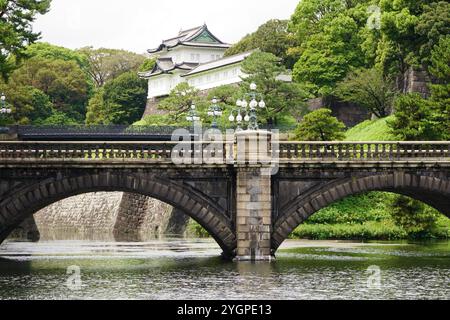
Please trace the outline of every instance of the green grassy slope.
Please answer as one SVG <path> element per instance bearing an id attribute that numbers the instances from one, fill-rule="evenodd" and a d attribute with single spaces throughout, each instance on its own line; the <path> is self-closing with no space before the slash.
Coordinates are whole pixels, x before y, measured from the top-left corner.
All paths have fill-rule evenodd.
<path id="1" fill-rule="evenodd" d="M 390 117 L 374 120 L 368 120 L 361 123 L 354 127 L 349 129 L 346 133 L 345 141 L 395 141 L 396 137 L 389 132 L 388 121 L 392 119 L 392 116 Z"/>

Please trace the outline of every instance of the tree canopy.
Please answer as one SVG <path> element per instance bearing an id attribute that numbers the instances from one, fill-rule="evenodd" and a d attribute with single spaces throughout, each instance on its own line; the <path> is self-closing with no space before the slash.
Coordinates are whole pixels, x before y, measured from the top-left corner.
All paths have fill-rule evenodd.
<path id="1" fill-rule="evenodd" d="M 292 82 L 287 82 L 280 79 L 280 76 L 288 73 L 286 69 L 279 59 L 274 54 L 263 52 L 255 52 L 248 57 L 242 64 L 242 71 L 247 75 L 240 84 L 241 92 L 248 92 L 249 85 L 253 82 L 258 86 L 257 92 L 262 94 L 267 106 L 265 113 L 261 113 L 261 118 L 270 124 L 277 124 L 277 118 L 287 113 L 293 116 L 300 116 L 305 113 L 306 109 L 305 102 L 307 98 L 305 91 L 301 88 L 299 84 Z"/>
<path id="2" fill-rule="evenodd" d="M 345 125 L 332 115 L 331 109 L 322 108 L 314 111 L 306 115 L 299 124 L 295 131 L 295 136 L 297 140 L 308 141 L 327 141 L 342 140 L 344 137 L 344 133 Z"/>
<path id="3" fill-rule="evenodd" d="M 139 78 L 135 72 L 129 71 L 108 82 L 100 89 L 96 93 L 90 101 L 88 106 L 86 124 L 131 124 L 141 119 L 145 109 L 147 98 L 147 85 L 145 80 Z"/>
<path id="4" fill-rule="evenodd" d="M 225 52 L 225 56 L 236 54 L 254 49 L 260 49 L 261 51 L 271 53 L 280 58 L 285 66 L 288 68 L 292 68 L 295 62 L 295 57 L 289 56 L 288 51 L 291 47 L 295 46 L 296 42 L 294 35 L 288 31 L 288 20 L 283 20 L 273 19 L 268 21 L 259 27 L 256 32 L 247 35 L 237 43 L 230 48 Z"/>
<path id="5" fill-rule="evenodd" d="M 141 67 L 146 59 L 145 56 L 124 50 L 110 49 L 105 48 L 95 49 L 91 47 L 86 47 L 78 50 L 78 52 L 84 56 L 87 61 L 86 70 L 91 77 L 97 87 L 103 86 L 106 82 L 115 78 L 126 72 L 133 71 L 138 71 Z"/>
<path id="6" fill-rule="evenodd" d="M 10 74 L 18 65 L 21 59 L 25 57 L 25 50 L 27 46 L 39 39 L 40 33 L 33 32 L 32 28 L 32 24 L 38 14 L 44 14 L 49 11 L 51 0 L 22 0 L 18 1 L 10 0 L 2 0 L 0 3 L 0 73 L 3 79 L 7 79 Z"/>

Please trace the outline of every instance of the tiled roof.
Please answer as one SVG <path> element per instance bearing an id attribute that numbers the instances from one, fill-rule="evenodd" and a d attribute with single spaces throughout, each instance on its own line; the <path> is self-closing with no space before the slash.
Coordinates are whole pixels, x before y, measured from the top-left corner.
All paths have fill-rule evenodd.
<path id="1" fill-rule="evenodd" d="M 176 69 L 184 70 L 189 71 L 198 66 L 198 63 L 185 63 L 185 62 L 177 64 L 173 62 L 172 58 L 161 58 L 159 59 L 158 59 L 153 69 L 149 71 L 145 72 L 142 72 L 138 73 L 140 77 L 145 78 L 149 78 L 158 75 L 171 72 L 172 71 Z"/>
<path id="2" fill-rule="evenodd" d="M 244 60 L 254 52 L 256 51 L 254 50 L 250 51 L 249 51 L 231 56 L 226 57 L 216 60 L 198 65 L 198 66 L 182 76 L 185 77 L 207 71 L 234 64 L 242 62 Z"/>
<path id="3" fill-rule="evenodd" d="M 226 48 L 230 47 L 230 45 L 223 42 L 211 34 L 205 23 L 204 25 L 186 30 L 181 30 L 177 36 L 169 39 L 163 40 L 161 44 L 157 48 L 148 50 L 149 53 L 155 53 L 161 51 L 165 48 L 171 48 L 175 47 L 179 45 L 200 46 L 205 47 L 203 46 Z M 206 31 L 218 42 L 214 43 L 207 43 L 191 42 L 197 37 L 205 31 Z"/>

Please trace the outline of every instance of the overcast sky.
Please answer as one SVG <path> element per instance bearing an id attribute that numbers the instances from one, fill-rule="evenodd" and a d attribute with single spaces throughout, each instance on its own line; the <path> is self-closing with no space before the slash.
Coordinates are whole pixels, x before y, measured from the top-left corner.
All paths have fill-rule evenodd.
<path id="1" fill-rule="evenodd" d="M 156 0 L 52 0 L 52 6 L 50 12 L 38 18 L 34 24 L 34 30 L 42 32 L 42 41 L 74 49 L 89 45 L 96 47 L 104 47 L 130 50 L 141 54 L 150 48 L 157 47 L 162 39 L 169 38 L 176 35 L 181 28 L 185 29 L 201 25 L 206 22 L 210 30 L 221 40 L 230 43 L 236 42 L 245 35 L 256 30 L 259 25 L 272 18 L 287 19 L 292 15 L 299 0 Z"/>

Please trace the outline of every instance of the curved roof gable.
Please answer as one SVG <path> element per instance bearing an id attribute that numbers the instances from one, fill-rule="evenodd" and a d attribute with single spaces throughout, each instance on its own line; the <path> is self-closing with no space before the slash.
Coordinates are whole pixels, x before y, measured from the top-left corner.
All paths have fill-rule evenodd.
<path id="1" fill-rule="evenodd" d="M 175 47 L 179 45 L 198 46 L 218 47 L 222 48 L 226 48 L 230 47 L 230 45 L 221 41 L 209 31 L 207 25 L 205 24 L 198 27 L 185 30 L 181 30 L 177 36 L 169 39 L 163 40 L 159 47 L 152 49 L 147 50 L 150 53 L 155 53 L 164 50 L 165 48 L 170 49 Z"/>
<path id="2" fill-rule="evenodd" d="M 178 63 L 178 64 L 173 62 L 172 58 L 161 58 L 156 61 L 155 65 L 152 70 L 144 72 L 139 72 L 138 75 L 143 78 L 147 78 L 147 79 L 157 75 L 169 73 L 174 70 L 177 69 L 182 70 L 189 71 L 198 66 L 198 63 Z"/>

